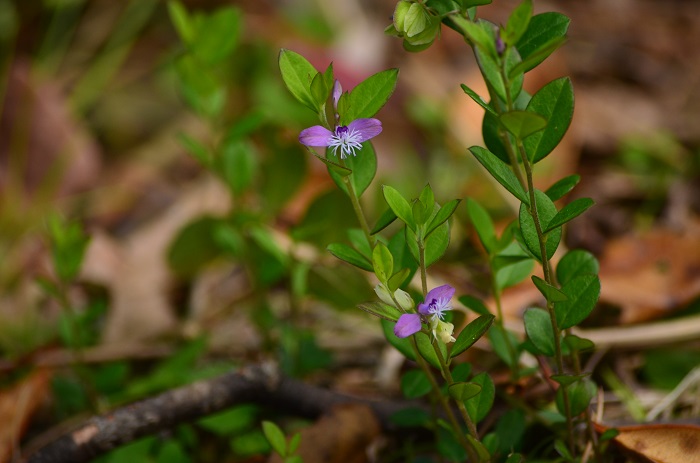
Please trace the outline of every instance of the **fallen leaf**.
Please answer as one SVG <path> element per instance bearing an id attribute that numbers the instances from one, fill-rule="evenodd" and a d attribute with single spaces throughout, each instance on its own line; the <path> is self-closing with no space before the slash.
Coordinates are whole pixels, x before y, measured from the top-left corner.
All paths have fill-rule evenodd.
<path id="1" fill-rule="evenodd" d="M 0 423 L 4 423 L 0 428 L 0 463 L 5 463 L 13 460 L 15 449 L 19 449 L 20 439 L 32 416 L 45 398 L 48 390 L 50 375 L 47 370 L 42 369 L 34 372 L 10 388 L 0 391 Z"/>
<path id="2" fill-rule="evenodd" d="M 657 228 L 648 232 L 625 236 L 609 242 L 600 258 L 601 302 L 619 307 L 621 311 L 620 324 L 637 323 L 666 316 L 674 310 L 682 307 L 700 295 L 700 235 L 690 232 L 680 233 L 664 228 Z"/>
<path id="3" fill-rule="evenodd" d="M 657 463 L 700 463 L 700 426 L 692 425 L 660 424 L 650 424 L 652 425 L 628 426 L 615 428 L 620 432 L 613 440 L 628 452 L 637 457 L 642 457 Z M 595 424 L 597 432 L 602 433 L 611 428 L 599 424 Z"/>
<path id="4" fill-rule="evenodd" d="M 175 328 L 176 318 L 169 297 L 169 289 L 172 282 L 172 276 L 166 260 L 167 249 L 177 232 L 187 223 L 204 214 L 223 214 L 229 207 L 228 196 L 223 185 L 211 178 L 207 178 L 184 191 L 165 209 L 120 242 L 103 233 L 95 234 L 88 248 L 81 273 L 81 279 L 105 285 L 111 293 L 111 303 L 103 337 L 104 343 L 120 343 L 150 339 L 166 333 Z"/>

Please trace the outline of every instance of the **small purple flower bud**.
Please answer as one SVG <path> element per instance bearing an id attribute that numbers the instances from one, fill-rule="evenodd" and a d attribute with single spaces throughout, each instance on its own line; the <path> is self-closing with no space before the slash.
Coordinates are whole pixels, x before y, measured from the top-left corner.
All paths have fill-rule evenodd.
<path id="1" fill-rule="evenodd" d="M 497 32 L 495 44 L 496 50 L 500 57 L 505 51 L 506 46 L 501 36 L 500 30 Z"/>

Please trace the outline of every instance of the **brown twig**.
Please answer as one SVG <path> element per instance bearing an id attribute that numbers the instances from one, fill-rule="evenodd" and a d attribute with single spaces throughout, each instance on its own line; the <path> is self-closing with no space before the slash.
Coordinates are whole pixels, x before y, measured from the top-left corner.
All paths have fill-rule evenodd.
<path id="1" fill-rule="evenodd" d="M 77 463 L 86 462 L 113 449 L 147 435 L 244 403 L 255 403 L 291 414 L 314 418 L 336 405 L 346 403 L 360 403 L 368 405 L 373 411 L 385 430 L 391 428 L 390 416 L 397 411 L 415 405 L 407 402 L 373 401 L 349 396 L 322 389 L 281 375 L 276 367 L 267 364 L 253 366 L 212 379 L 198 382 L 125 406 L 107 414 L 90 418 L 75 429 L 23 458 L 24 463 Z"/>

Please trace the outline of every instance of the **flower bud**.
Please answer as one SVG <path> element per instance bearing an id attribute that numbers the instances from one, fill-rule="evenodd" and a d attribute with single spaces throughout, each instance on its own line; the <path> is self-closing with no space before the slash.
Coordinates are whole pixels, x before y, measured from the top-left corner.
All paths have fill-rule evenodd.
<path id="1" fill-rule="evenodd" d="M 403 310 L 407 311 L 411 310 L 414 306 L 414 302 L 410 295 L 406 292 L 398 288 L 394 295 L 395 298 Z"/>
<path id="2" fill-rule="evenodd" d="M 395 28 L 401 35 L 404 31 L 406 14 L 411 6 L 411 2 L 404 0 L 402 0 L 397 3 L 393 16 L 393 23 Z"/>
<path id="3" fill-rule="evenodd" d="M 454 324 L 442 321 L 437 318 L 433 318 L 431 321 L 430 326 L 433 332 L 434 337 L 442 342 L 446 344 L 450 342 L 454 342 L 457 340 L 452 336 L 454 329 Z"/>
<path id="4" fill-rule="evenodd" d="M 382 302 L 390 305 L 395 306 L 395 304 L 388 289 L 381 283 L 374 287 L 375 292 Z"/>

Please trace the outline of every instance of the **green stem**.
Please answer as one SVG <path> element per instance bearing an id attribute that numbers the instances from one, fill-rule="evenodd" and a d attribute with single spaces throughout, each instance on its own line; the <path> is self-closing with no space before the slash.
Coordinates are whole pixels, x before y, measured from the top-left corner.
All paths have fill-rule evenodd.
<path id="1" fill-rule="evenodd" d="M 494 300 L 497 312 L 497 317 L 495 321 L 497 328 L 502 334 L 508 350 L 508 354 L 511 359 L 512 364 L 511 367 L 511 375 L 513 380 L 517 380 L 519 373 L 517 354 L 515 347 L 511 344 L 511 339 L 504 325 L 504 321 L 501 302 L 501 293 L 497 285 L 496 276 L 493 265 L 493 261 L 490 257 L 489 261 L 489 265 L 491 269 L 491 283 L 493 291 Z"/>
<path id="2" fill-rule="evenodd" d="M 425 247 L 421 236 L 419 236 L 417 242 L 419 253 L 419 266 L 421 274 L 421 279 L 424 299 L 427 296 L 427 271 L 425 263 Z M 472 461 L 478 461 L 478 454 L 469 441 L 462 436 L 461 426 L 456 421 L 452 412 L 448 415 L 452 417 L 451 423 L 456 433 Z M 433 342 L 431 344 L 436 354 L 442 375 L 449 385 L 455 384 L 452 376 L 448 365 L 438 346 Z M 474 439 L 478 440 L 477 428 L 469 415 L 463 402 L 458 400 L 455 400 L 463 420 L 467 427 L 469 433 Z M 440 392 L 441 401 L 448 402 Z M 426 334 L 431 337 L 431 332 Z"/>
<path id="3" fill-rule="evenodd" d="M 419 252 L 419 266 L 421 279 L 422 289 L 424 300 L 427 296 L 428 291 L 427 286 L 427 271 L 425 263 L 425 250 L 423 241 L 421 236 L 417 239 L 417 244 Z"/>
<path id="4" fill-rule="evenodd" d="M 530 204 L 529 211 L 533 220 L 538 239 L 540 250 L 542 267 L 544 273 L 545 281 L 552 286 L 556 285 L 550 263 L 548 258 L 546 244 L 546 237 L 543 230 L 537 206 L 533 179 L 532 168 L 521 141 L 516 141 L 523 162 L 523 166 L 526 174 Z M 555 350 L 555 358 L 557 374 L 563 374 L 564 370 L 563 355 L 561 347 L 561 330 L 559 329 L 553 303 L 547 299 L 546 307 L 549 315 L 554 336 Z M 563 385 L 562 395 L 567 423 L 568 442 L 569 450 L 573 453 L 575 452 L 574 435 L 574 426 L 573 419 L 568 391 Z"/>
<path id="5" fill-rule="evenodd" d="M 371 233 L 360 202 L 351 179 L 352 173 L 343 177 L 344 184 L 345 184 L 356 216 L 364 233 L 369 244 L 373 247 L 376 243 L 376 239 Z M 341 166 L 346 167 L 342 158 L 338 160 Z"/>

